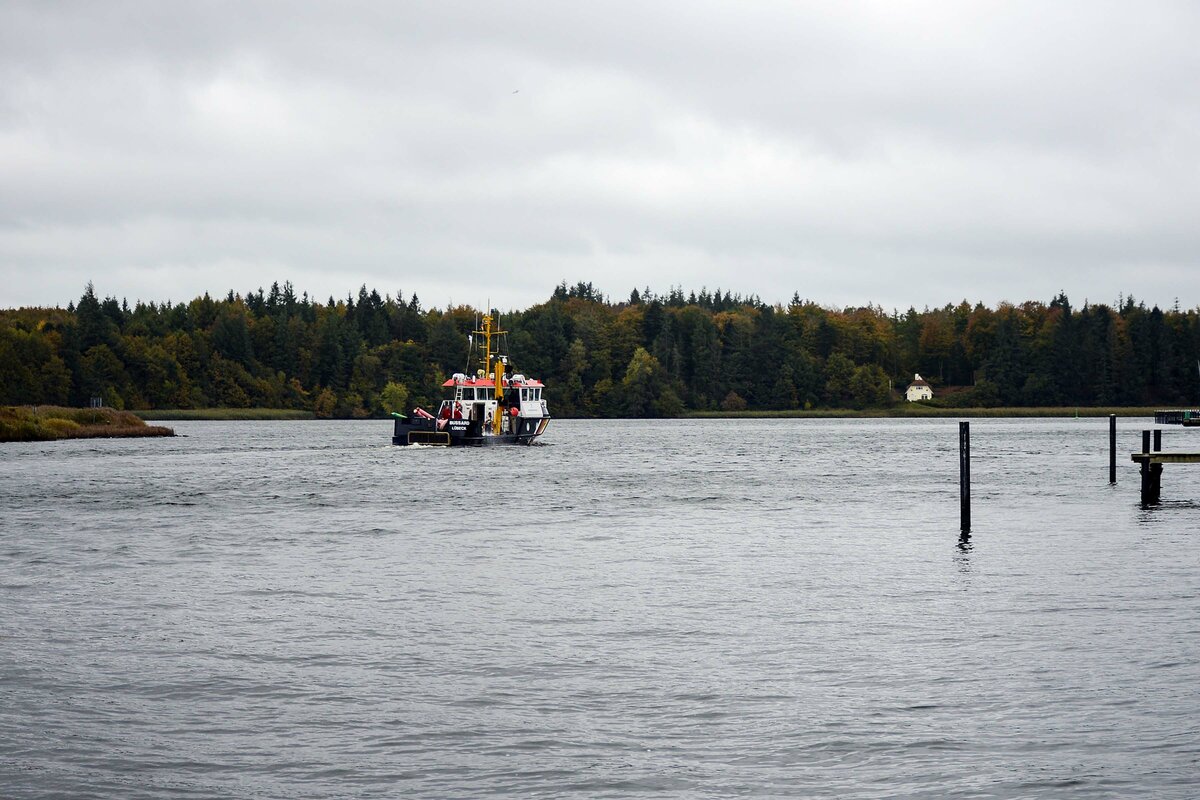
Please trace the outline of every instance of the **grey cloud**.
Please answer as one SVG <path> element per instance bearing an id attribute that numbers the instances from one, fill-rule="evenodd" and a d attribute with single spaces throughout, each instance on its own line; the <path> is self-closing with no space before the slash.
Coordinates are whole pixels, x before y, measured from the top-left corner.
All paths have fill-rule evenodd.
<path id="1" fill-rule="evenodd" d="M 286 278 L 317 296 L 344 295 L 361 284 L 419 292 L 427 303 L 494 301 L 516 307 L 540 301 L 559 280 L 589 280 L 617 297 L 633 286 L 719 286 L 783 301 L 794 291 L 829 304 L 934 305 L 956 300 L 1046 299 L 1057 291 L 1107 302 L 1124 290 L 1160 302 L 1200 303 L 1187 277 L 1200 247 L 1195 151 L 1200 127 L 1195 40 L 1200 14 L 1192 4 L 1116 5 L 1083 3 L 611 4 L 459 4 L 133 3 L 5 3 L 0 21 L 0 305 L 66 303 L 91 278 L 100 292 L 151 299 L 248 289 Z"/>

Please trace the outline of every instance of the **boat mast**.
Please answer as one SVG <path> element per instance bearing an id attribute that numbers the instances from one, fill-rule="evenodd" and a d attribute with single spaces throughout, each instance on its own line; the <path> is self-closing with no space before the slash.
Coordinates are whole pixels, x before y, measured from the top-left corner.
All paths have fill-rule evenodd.
<path id="1" fill-rule="evenodd" d="M 485 374 L 489 372 L 494 372 L 498 385 L 502 370 L 498 368 L 500 353 L 496 351 L 497 364 L 493 364 L 493 357 L 492 342 L 494 337 L 498 337 L 508 332 L 492 328 L 493 318 L 490 311 L 483 316 L 482 330 L 476 331 L 483 339 L 482 346 L 484 353 Z"/>

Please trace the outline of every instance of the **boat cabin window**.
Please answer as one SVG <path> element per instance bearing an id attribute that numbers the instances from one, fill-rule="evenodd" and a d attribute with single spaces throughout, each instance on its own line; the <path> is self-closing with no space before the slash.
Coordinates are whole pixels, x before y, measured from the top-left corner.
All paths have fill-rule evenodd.
<path id="1" fill-rule="evenodd" d="M 494 387 L 459 387 L 459 400 L 469 400 L 482 401 L 494 399 Z"/>
<path id="2" fill-rule="evenodd" d="M 533 395 L 532 399 L 536 400 L 540 400 L 541 396 L 541 387 L 532 389 Z"/>

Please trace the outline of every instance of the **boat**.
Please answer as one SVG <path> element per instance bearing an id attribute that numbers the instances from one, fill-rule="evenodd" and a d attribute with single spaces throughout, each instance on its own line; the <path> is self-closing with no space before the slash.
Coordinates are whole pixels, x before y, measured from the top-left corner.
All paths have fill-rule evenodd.
<path id="1" fill-rule="evenodd" d="M 442 385 L 446 395 L 435 414 L 419 407 L 413 408 L 411 416 L 395 413 L 392 443 L 398 445 L 470 446 L 529 445 L 545 432 L 550 420 L 542 382 L 514 372 L 508 356 L 493 347 L 506 332 L 494 327 L 491 313 L 482 316 L 482 327 L 471 336 L 471 346 L 482 365 L 473 375 L 455 373 Z"/>

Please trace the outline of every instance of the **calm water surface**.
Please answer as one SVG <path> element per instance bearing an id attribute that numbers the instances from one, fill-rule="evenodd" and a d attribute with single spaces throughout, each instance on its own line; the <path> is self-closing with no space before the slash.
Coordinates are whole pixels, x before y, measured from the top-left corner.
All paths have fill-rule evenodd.
<path id="1" fill-rule="evenodd" d="M 975 531 L 967 542 L 958 535 L 956 424 L 952 421 L 555 421 L 540 447 L 472 450 L 391 447 L 389 422 L 172 423 L 184 438 L 0 445 L 0 796 L 7 798 L 627 797 L 674 796 L 1189 798 L 1200 795 L 1200 483 L 1187 467 L 1166 467 L 1161 507 L 1139 508 L 1136 467 L 1122 460 L 1117 487 L 1107 485 L 1107 420 L 979 420 L 972 423 Z M 1200 431 L 1167 430 L 1165 448 L 1198 449 Z M 1121 425 L 1121 452 L 1138 449 L 1139 420 Z"/>

